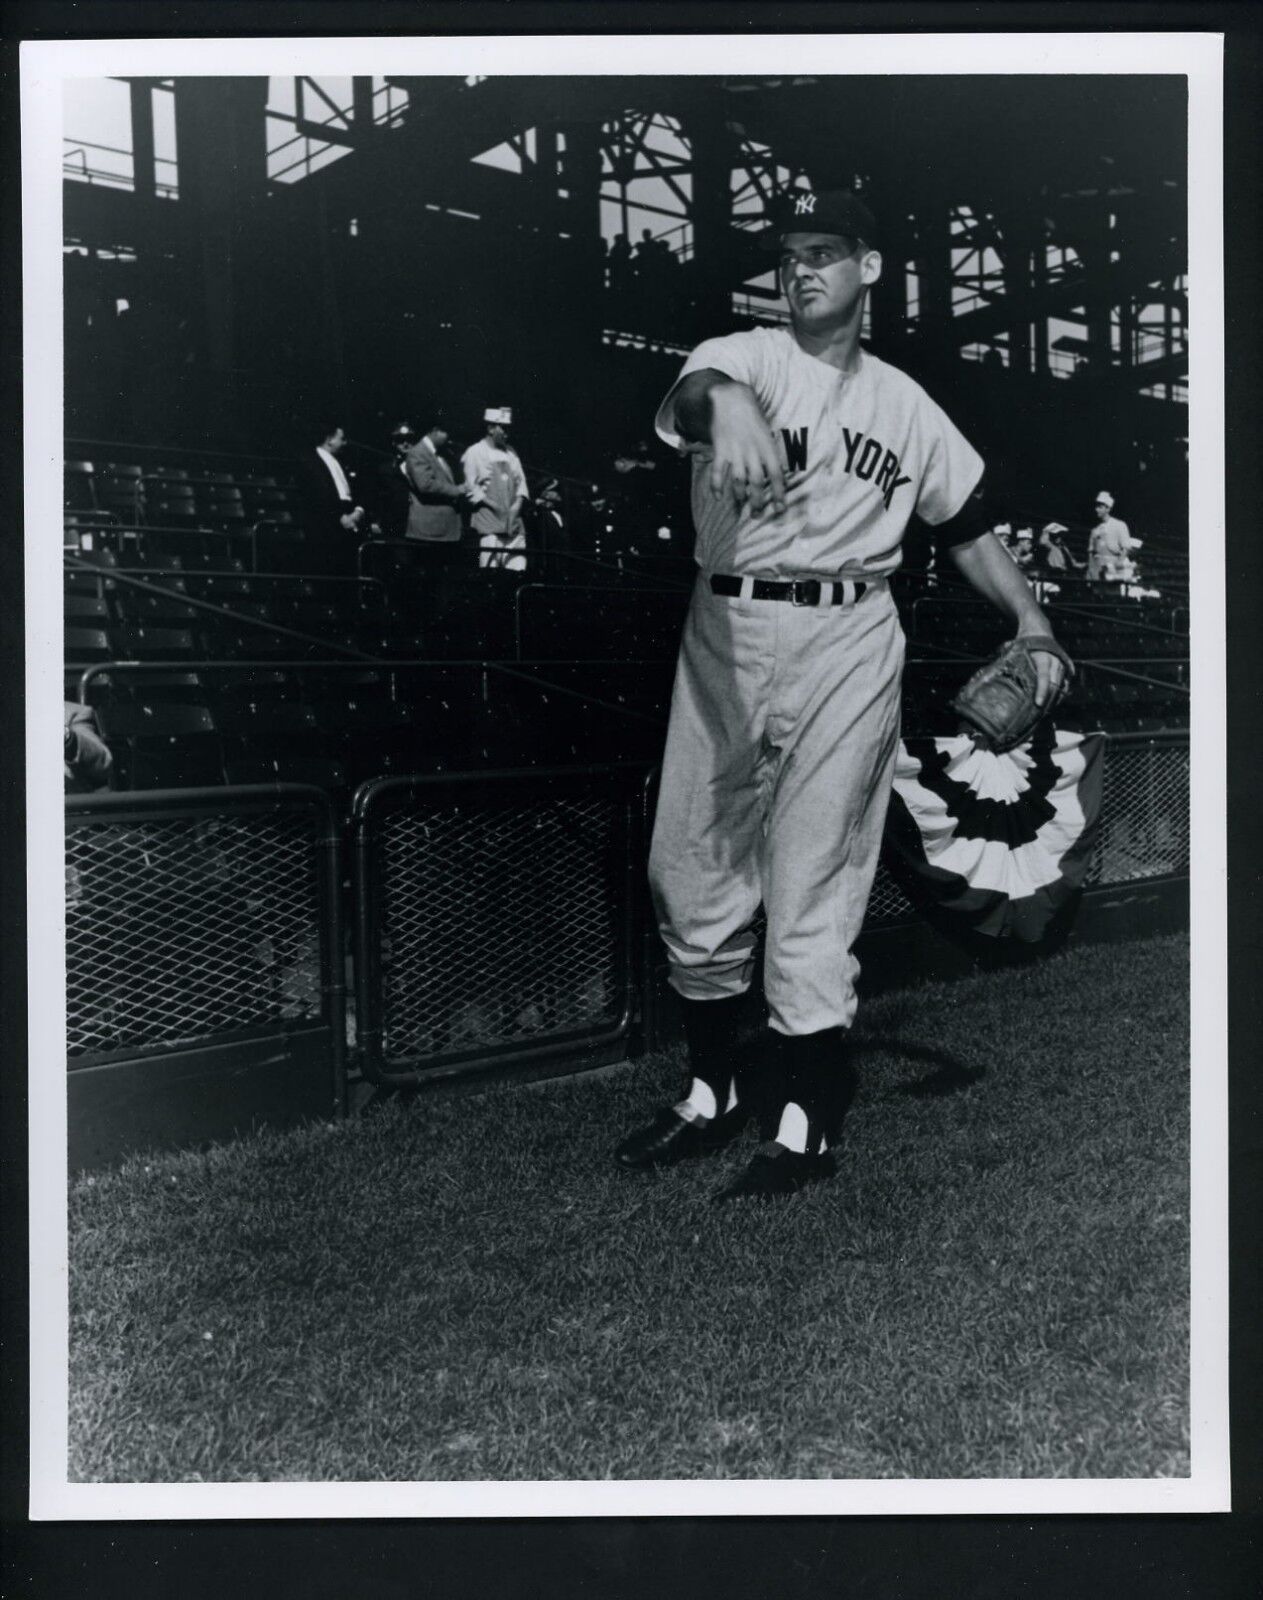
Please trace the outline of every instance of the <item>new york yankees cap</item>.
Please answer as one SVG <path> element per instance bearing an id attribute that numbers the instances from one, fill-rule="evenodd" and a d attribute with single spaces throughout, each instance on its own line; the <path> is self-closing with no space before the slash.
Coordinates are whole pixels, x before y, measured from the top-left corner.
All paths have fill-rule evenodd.
<path id="1" fill-rule="evenodd" d="M 772 209 L 773 229 L 766 239 L 769 247 L 778 249 L 783 234 L 794 232 L 816 232 L 840 235 L 861 240 L 870 245 L 875 243 L 878 231 L 876 220 L 865 201 L 851 189 L 821 190 L 797 189 L 784 194 Z"/>

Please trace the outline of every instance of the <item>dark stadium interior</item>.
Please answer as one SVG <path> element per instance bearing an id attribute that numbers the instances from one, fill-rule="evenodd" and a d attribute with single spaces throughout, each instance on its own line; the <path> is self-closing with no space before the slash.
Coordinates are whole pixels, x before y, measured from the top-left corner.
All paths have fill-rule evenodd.
<path id="1" fill-rule="evenodd" d="M 1117 739 L 1116 793 L 1148 794 L 1148 813 L 1115 832 L 1097 881 L 1176 877 L 1187 870 L 1187 831 L 1169 831 L 1186 776 L 1189 685 L 1186 112 L 1183 79 L 979 78 L 355 78 L 342 105 L 314 80 L 293 80 L 284 115 L 269 102 L 275 78 L 130 79 L 131 151 L 124 178 L 86 141 L 69 137 L 64 188 L 66 699 L 89 703 L 115 756 L 115 791 L 196 791 L 201 839 L 216 808 L 206 791 L 262 784 L 315 784 L 341 831 L 364 783 L 656 762 L 692 569 L 687 467 L 654 438 L 651 419 L 688 350 L 706 334 L 783 318 L 764 247 L 768 204 L 799 181 L 859 186 L 883 223 L 884 275 L 871 300 L 871 344 L 923 383 L 985 456 L 994 520 L 1035 530 L 1060 522 L 1073 557 L 1085 556 L 1095 493 L 1107 486 L 1143 550 L 1126 581 L 1030 569 L 1079 672 L 1063 721 Z M 341 459 L 363 485 L 387 456 L 392 425 L 448 418 L 455 455 L 479 435 L 487 405 L 509 406 L 531 490 L 525 555 L 515 570 L 481 566 L 468 534 L 441 607 L 432 606 L 415 552 L 384 536 L 364 541 L 356 577 L 331 577 L 307 564 L 294 458 L 318 417 L 340 418 L 349 440 Z M 950 692 L 1002 640 L 1002 621 L 934 565 L 927 534 L 912 528 L 896 593 L 909 639 L 905 729 L 951 733 Z M 183 967 L 169 976 L 173 1019 L 123 1026 L 107 982 L 86 956 L 77 1003 L 82 1059 L 221 1032 L 173 1015 L 197 985 Z M 483 1033 L 466 994 L 463 1025 L 408 1059 L 480 1060 L 480 1036 L 539 1051 L 554 1033 L 568 1047 L 584 1026 L 521 1005 Z M 242 1001 L 243 1027 L 306 1014 L 292 992 L 304 927 L 283 959 L 284 932 L 266 935 L 277 986 L 266 1001 Z M 533 826 L 571 864 L 598 827 L 573 797 Z M 602 969 L 591 989 L 591 1038 L 614 1038 L 630 1004 Z M 659 244 L 622 263 L 609 255 L 613 215 Z M 172 101 L 179 176 L 155 150 L 155 103 Z M 114 796 L 115 811 L 77 812 L 114 838 L 145 825 Z M 71 984 L 77 907 L 85 950 L 96 937 L 72 891 Z M 584 866 L 585 895 L 608 878 L 609 863 Z M 555 479 L 559 513 L 545 518 L 538 496 Z M 627 822 L 619 800 L 599 828 Z"/>

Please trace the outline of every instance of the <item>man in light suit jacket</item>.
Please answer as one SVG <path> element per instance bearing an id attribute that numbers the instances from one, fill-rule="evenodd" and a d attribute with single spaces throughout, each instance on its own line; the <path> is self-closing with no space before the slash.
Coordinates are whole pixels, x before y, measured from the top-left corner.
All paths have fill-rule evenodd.
<path id="1" fill-rule="evenodd" d="M 451 468 L 442 453 L 448 442 L 448 432 L 440 422 L 430 427 L 407 453 L 406 468 L 411 494 L 405 537 L 429 544 L 446 545 L 458 543 L 462 533 L 460 513 L 465 501 L 465 490 L 456 481 Z"/>
<path id="2" fill-rule="evenodd" d="M 460 559 L 462 531 L 462 511 L 467 501 L 463 486 L 458 483 L 443 452 L 450 435 L 441 420 L 432 424 L 407 454 L 405 464 L 410 496 L 405 537 L 424 551 L 423 572 L 426 581 L 429 616 L 434 617 L 441 611 L 452 569 Z"/>

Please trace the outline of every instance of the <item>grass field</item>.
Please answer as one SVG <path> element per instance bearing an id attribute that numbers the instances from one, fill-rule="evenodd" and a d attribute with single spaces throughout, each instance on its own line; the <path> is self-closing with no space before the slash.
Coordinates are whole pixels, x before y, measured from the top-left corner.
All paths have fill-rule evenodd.
<path id="1" fill-rule="evenodd" d="M 748 1148 L 656 1175 L 626 1176 L 608 1161 L 614 1138 L 678 1084 L 680 1059 L 667 1054 L 601 1076 L 474 1096 L 424 1097 L 352 1122 L 258 1137 L 202 1154 L 166 1155 L 77 1182 L 71 1193 L 71 1476 L 77 1480 L 488 1479 L 759 1477 L 1141 1477 L 1187 1473 L 1187 940 L 1167 938 L 1074 950 L 1027 969 L 882 996 L 862 1010 L 862 1095 L 847 1125 L 838 1180 L 774 1207 L 712 1207 L 710 1196 Z"/>

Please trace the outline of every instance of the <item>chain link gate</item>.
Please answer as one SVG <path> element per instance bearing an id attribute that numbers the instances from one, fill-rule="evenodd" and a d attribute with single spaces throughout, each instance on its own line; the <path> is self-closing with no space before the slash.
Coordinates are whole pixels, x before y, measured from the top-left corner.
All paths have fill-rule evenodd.
<path id="1" fill-rule="evenodd" d="M 149 1144 L 187 1143 L 225 1136 L 258 1121 L 340 1113 L 345 1095 L 345 1030 L 337 833 L 326 794 L 304 785 L 262 786 L 83 795 L 66 799 L 66 1035 L 72 1166 L 95 1165 Z"/>
<path id="2" fill-rule="evenodd" d="M 1187 731 L 1165 735 L 1111 736 L 1106 739 L 1100 824 L 1087 877 L 1087 887 L 1118 885 L 1146 879 L 1186 876 L 1190 867 L 1190 749 Z"/>
<path id="3" fill-rule="evenodd" d="M 364 1077 L 381 1085 L 408 1085 L 586 1051 L 628 1038 L 637 1008 L 643 865 L 645 767 L 620 763 L 598 767 L 517 770 L 376 780 L 359 789 L 353 807 L 357 939 L 357 1044 Z"/>

